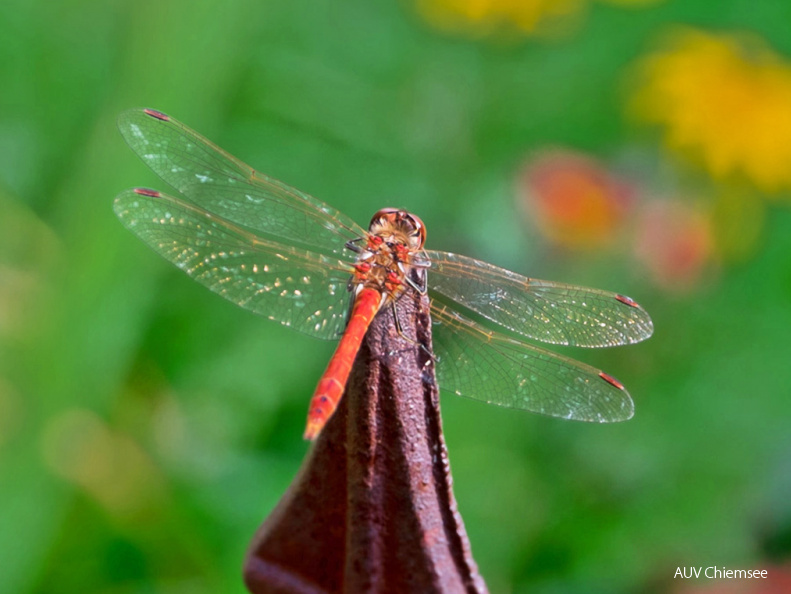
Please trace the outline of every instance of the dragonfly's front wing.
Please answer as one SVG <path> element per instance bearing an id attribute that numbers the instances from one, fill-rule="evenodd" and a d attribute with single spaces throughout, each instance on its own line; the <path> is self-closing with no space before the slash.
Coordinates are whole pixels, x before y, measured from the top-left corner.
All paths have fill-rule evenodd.
<path id="1" fill-rule="evenodd" d="M 123 112 L 118 119 L 119 129 L 129 145 L 150 168 L 199 208 L 220 216 L 233 223 L 245 226 L 254 232 L 277 237 L 290 245 L 298 245 L 328 256 L 349 257 L 345 247 L 346 242 L 363 236 L 364 232 L 355 222 L 335 209 L 305 193 L 260 173 L 224 151 L 182 123 L 158 111 L 147 109 L 136 109 Z"/>
<path id="2" fill-rule="evenodd" d="M 464 396 L 507 407 L 568 419 L 592 422 L 611 422 L 627 420 L 633 416 L 633 403 L 628 393 L 615 379 L 592 367 L 534 346 L 486 330 L 481 326 L 433 300 L 431 307 L 433 346 L 438 359 L 437 372 L 440 388 Z"/>
<path id="3" fill-rule="evenodd" d="M 452 301 L 514 332 L 535 340 L 554 344 L 587 347 L 601 347 L 636 343 L 652 335 L 653 325 L 649 315 L 636 302 L 625 296 L 601 290 L 529 278 L 482 261 L 458 254 L 427 250 L 431 263 L 428 288 L 442 296 L 444 302 Z"/>
<path id="4" fill-rule="evenodd" d="M 121 221 L 152 248 L 195 280 L 239 306 L 313 336 L 326 339 L 336 339 L 345 329 L 349 297 L 346 287 L 353 268 L 345 261 L 263 239 L 221 218 L 180 199 L 152 190 L 138 188 L 125 191 L 116 198 L 114 208 Z"/>

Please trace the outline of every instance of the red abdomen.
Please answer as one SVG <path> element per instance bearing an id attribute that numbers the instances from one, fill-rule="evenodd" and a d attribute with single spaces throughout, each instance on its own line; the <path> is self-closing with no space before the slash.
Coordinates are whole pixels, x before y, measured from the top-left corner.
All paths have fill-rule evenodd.
<path id="1" fill-rule="evenodd" d="M 319 382 L 311 401 L 304 438 L 310 440 L 315 439 L 334 412 L 342 396 L 353 364 L 369 325 L 378 311 L 382 300 L 381 294 L 374 289 L 364 288 L 357 296 L 352 311 L 351 318 L 334 354 Z"/>

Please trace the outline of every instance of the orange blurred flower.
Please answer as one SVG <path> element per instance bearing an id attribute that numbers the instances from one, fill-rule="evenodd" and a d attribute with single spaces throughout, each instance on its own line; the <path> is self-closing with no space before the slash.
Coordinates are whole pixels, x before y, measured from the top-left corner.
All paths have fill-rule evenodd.
<path id="1" fill-rule="evenodd" d="M 667 146 L 698 161 L 716 179 L 742 176 L 764 191 L 773 191 L 791 187 L 791 64 L 769 49 L 760 39 L 729 35 L 717 35 L 684 28 L 669 36 L 660 50 L 642 60 L 639 66 L 643 79 L 632 101 L 635 115 L 645 121 L 662 125 Z"/>
<path id="2" fill-rule="evenodd" d="M 665 201 L 658 201 L 647 205 L 641 210 L 636 232 L 635 255 L 648 272 L 653 282 L 664 289 L 679 291 L 691 290 L 700 280 L 712 258 L 713 244 L 711 225 L 707 216 L 685 203 Z"/>
<path id="3" fill-rule="evenodd" d="M 586 156 L 568 151 L 553 151 L 536 157 L 526 167 L 520 177 L 518 185 L 519 200 L 539 229 L 547 238 L 556 243 L 571 248 L 601 247 L 611 242 L 618 230 L 633 201 L 636 191 L 633 185 L 611 174 L 597 161 Z"/>

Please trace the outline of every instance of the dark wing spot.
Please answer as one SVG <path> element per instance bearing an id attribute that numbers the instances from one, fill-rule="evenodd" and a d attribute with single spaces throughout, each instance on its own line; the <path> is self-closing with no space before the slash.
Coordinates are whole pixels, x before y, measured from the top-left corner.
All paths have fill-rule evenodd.
<path id="1" fill-rule="evenodd" d="M 624 386 L 616 379 L 610 375 L 600 371 L 599 376 L 601 378 L 616 388 L 624 391 Z"/>
<path id="2" fill-rule="evenodd" d="M 634 307 L 638 307 L 638 304 L 634 300 L 627 296 L 616 294 L 615 299 L 629 306 Z"/>
<path id="3" fill-rule="evenodd" d="M 160 197 L 161 193 L 153 189 L 143 188 L 134 188 L 133 191 L 137 194 L 150 197 Z"/>
<path id="4" fill-rule="evenodd" d="M 147 108 L 144 108 L 144 113 L 150 116 L 163 121 L 169 121 L 171 117 L 159 111 Z"/>

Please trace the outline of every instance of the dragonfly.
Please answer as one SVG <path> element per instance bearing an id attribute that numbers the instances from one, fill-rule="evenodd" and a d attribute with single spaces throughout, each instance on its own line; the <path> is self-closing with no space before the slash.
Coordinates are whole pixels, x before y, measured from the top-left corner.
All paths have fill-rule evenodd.
<path id="1" fill-rule="evenodd" d="M 531 278 L 464 255 L 425 249 L 426 227 L 417 215 L 391 207 L 376 212 L 367 231 L 341 212 L 315 198 L 253 169 L 172 117 L 154 109 L 135 109 L 120 114 L 117 125 L 129 146 L 163 180 L 178 191 L 176 196 L 145 188 L 128 189 L 115 198 L 114 209 L 123 224 L 167 260 L 201 284 L 239 306 L 319 339 L 340 340 L 311 400 L 304 438 L 315 440 L 339 404 L 359 347 L 373 318 L 408 293 L 428 294 L 439 388 L 497 405 L 573 420 L 604 423 L 628 420 L 634 413 L 633 401 L 621 382 L 601 370 L 525 341 L 593 348 L 637 343 L 651 336 L 654 328 L 649 314 L 632 299 L 622 294 Z"/>

